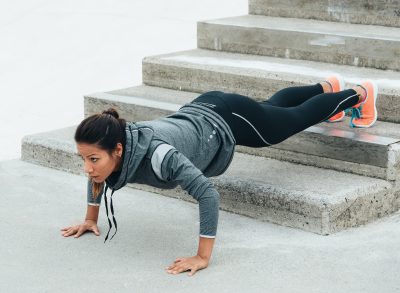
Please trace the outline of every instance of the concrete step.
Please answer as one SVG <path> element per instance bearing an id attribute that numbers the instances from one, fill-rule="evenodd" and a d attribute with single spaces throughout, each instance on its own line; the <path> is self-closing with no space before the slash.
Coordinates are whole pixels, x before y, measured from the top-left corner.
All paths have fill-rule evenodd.
<path id="1" fill-rule="evenodd" d="M 400 123 L 400 72 L 331 64 L 318 62 L 287 59 L 253 55 L 223 52 L 208 50 L 197 49 L 156 56 L 145 57 L 143 61 L 143 82 L 148 85 L 194 92 L 203 92 L 211 90 L 220 90 L 237 93 L 249 96 L 258 100 L 264 100 L 280 89 L 290 86 L 312 84 L 322 81 L 327 76 L 333 73 L 339 73 L 343 75 L 349 87 L 360 82 L 365 79 L 374 79 L 380 87 L 379 97 L 377 104 L 379 120 Z"/>
<path id="2" fill-rule="evenodd" d="M 231 165 L 223 175 L 211 178 L 221 196 L 221 209 L 287 226 L 298 228 L 320 234 L 330 234 L 354 226 L 366 223 L 389 214 L 399 209 L 400 203 L 399 185 L 378 179 L 285 162 L 244 154 L 236 153 Z M 24 137 L 22 141 L 22 160 L 79 174 L 83 172 L 82 161 L 76 153 L 73 140 L 73 136 L 76 126 L 68 128 Z M 179 188 L 172 190 L 162 190 L 143 185 L 132 184 L 133 187 L 174 197 L 188 199 L 189 197 Z"/>
<path id="3" fill-rule="evenodd" d="M 355 1 L 349 0 L 337 0 L 333 1 L 329 0 L 306 1 L 302 0 L 249 0 L 249 14 L 296 18 L 315 19 L 327 21 L 333 21 L 349 23 L 354 23 L 370 25 L 376 25 L 400 27 L 400 0 L 359 0 Z"/>
<path id="4" fill-rule="evenodd" d="M 197 43 L 199 48 L 241 53 L 262 55 L 294 59 L 319 61 L 323 62 L 381 69 L 400 70 L 400 28 L 339 23 L 304 19 L 285 18 L 251 15 L 241 16 L 198 22 L 197 33 Z"/>
<path id="5" fill-rule="evenodd" d="M 263 148 L 253 148 L 242 146 L 237 146 L 236 150 L 240 152 L 303 164 L 342 171 L 389 180 L 395 180 L 400 177 L 400 125 L 392 123 L 378 121 L 371 129 L 353 129 L 348 127 L 348 120 L 344 123 L 321 123 L 293 136 L 279 144 Z M 127 121 L 140 121 L 156 119 L 170 114 L 176 111 L 184 104 L 189 102 L 196 97 L 197 93 L 178 91 L 143 85 L 104 93 L 96 93 L 85 96 L 85 117 L 92 115 L 110 107 L 115 107 Z"/>

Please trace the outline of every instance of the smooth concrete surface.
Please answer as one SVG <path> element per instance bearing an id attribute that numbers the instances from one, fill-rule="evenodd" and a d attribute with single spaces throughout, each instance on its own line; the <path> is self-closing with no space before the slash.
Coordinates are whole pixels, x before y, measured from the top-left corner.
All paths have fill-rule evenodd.
<path id="1" fill-rule="evenodd" d="M 347 117 L 344 122 L 335 124 L 321 123 L 306 130 L 272 147 L 258 148 L 239 147 L 238 149 L 243 152 L 261 156 L 293 161 L 292 158 L 302 157 L 293 162 L 323 167 L 338 170 L 390 180 L 394 180 L 399 176 L 400 154 L 398 150 L 400 146 L 400 124 L 378 121 L 372 128 L 366 129 L 349 128 L 349 121 Z M 85 117 L 100 112 L 110 107 L 114 107 L 119 111 L 120 115 L 129 121 L 139 121 L 156 119 L 171 114 L 179 109 L 184 104 L 189 102 L 199 94 L 141 85 L 136 87 L 128 88 L 105 93 L 96 93 L 85 96 Z M 292 153 L 292 155 L 281 155 L 284 151 Z"/>
<path id="2" fill-rule="evenodd" d="M 185 273 L 174 275 L 167 274 L 164 270 L 176 257 L 196 255 L 198 240 L 198 205 L 142 191 L 124 188 L 114 194 L 115 217 L 118 223 L 118 232 L 111 242 L 103 243 L 108 227 L 103 204 L 100 213 L 99 221 L 100 237 L 88 232 L 79 238 L 64 238 L 61 234 L 61 228 L 83 222 L 86 210 L 86 177 L 66 173 L 16 160 L 0 162 L 0 183 L 2 187 L 2 202 L 0 206 L 0 227 L 2 234 L 0 245 L 0 292 L 60 292 L 221 292 L 301 292 L 310 293 L 314 292 L 391 293 L 400 291 L 398 273 L 400 269 L 400 212 L 370 224 L 328 236 L 322 236 L 276 225 L 221 211 L 216 241 L 209 267 L 190 277 Z"/>
<path id="3" fill-rule="evenodd" d="M 362 67 L 370 67 L 380 69 L 400 70 L 400 28 L 330 22 L 315 20 L 272 17 L 252 15 L 239 16 L 198 22 L 197 34 L 198 38 L 197 44 L 199 48 L 240 53 L 262 55 L 294 59 L 309 60 Z"/>
<path id="4" fill-rule="evenodd" d="M 335 21 L 349 23 L 361 23 L 359 24 L 390 26 L 400 27 L 400 0 L 336 0 L 335 1 L 329 0 L 249 0 L 249 13 L 253 14 L 283 17 L 316 19 L 328 21 Z"/>
<path id="5" fill-rule="evenodd" d="M 221 195 L 221 208 L 226 210 L 264 220 L 321 234 L 330 234 L 354 226 L 360 225 L 395 212 L 400 208 L 400 186 L 393 182 L 362 176 L 307 166 L 239 153 L 235 153 L 234 157 L 229 167 L 224 174 L 210 179 Z M 83 173 L 82 160 L 71 147 L 75 126 L 65 129 L 24 137 L 22 144 L 22 160 L 37 164 L 79 174 Z M 140 189 L 174 197 L 184 197 L 184 192 L 180 188 L 164 190 L 144 185 Z M 64 145 L 69 148 L 60 147 Z"/>
<path id="6" fill-rule="evenodd" d="M 143 83 L 147 85 L 194 92 L 201 92 L 213 90 L 219 90 L 247 95 L 258 100 L 264 100 L 280 89 L 291 86 L 313 84 L 322 81 L 328 76 L 334 73 L 339 73 L 345 78 L 347 88 L 361 82 L 366 79 L 373 79 L 379 84 L 379 94 L 377 102 L 377 107 L 380 120 L 400 123 L 400 72 L 325 63 L 245 54 L 232 53 L 209 50 L 196 49 L 155 56 L 146 57 L 143 61 Z"/>

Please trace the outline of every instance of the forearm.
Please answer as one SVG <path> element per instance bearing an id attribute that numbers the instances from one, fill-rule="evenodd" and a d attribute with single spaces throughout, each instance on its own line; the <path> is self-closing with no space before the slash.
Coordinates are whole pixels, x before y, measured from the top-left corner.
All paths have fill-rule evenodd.
<path id="1" fill-rule="evenodd" d="M 199 237 L 199 245 L 197 255 L 201 256 L 200 257 L 209 261 L 211 257 L 214 244 L 215 240 L 215 238 L 213 238 Z"/>
<path id="2" fill-rule="evenodd" d="M 99 212 L 100 206 L 87 205 L 87 211 L 86 215 L 85 220 L 92 220 L 96 222 L 97 223 Z"/>
<path id="3" fill-rule="evenodd" d="M 199 202 L 200 230 L 199 245 L 197 255 L 208 261 L 211 257 L 213 247 L 217 230 L 219 209 L 219 204 L 220 196 L 210 180 L 206 177 L 204 175 L 201 170 L 194 166 L 192 162 L 181 153 L 174 149 L 173 151 L 169 151 L 163 159 L 156 158 L 152 164 L 154 170 L 160 172 L 160 179 L 168 182 L 175 181 L 195 199 Z M 157 160 L 162 161 L 161 166 L 157 166 Z"/>

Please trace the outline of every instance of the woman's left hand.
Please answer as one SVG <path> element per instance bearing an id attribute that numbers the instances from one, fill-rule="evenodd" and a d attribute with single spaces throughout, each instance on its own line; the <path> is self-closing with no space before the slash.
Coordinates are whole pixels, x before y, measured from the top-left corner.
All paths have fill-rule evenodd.
<path id="1" fill-rule="evenodd" d="M 173 274 L 177 274 L 186 271 L 190 270 L 191 271 L 187 274 L 190 276 L 194 275 L 197 270 L 205 269 L 208 265 L 209 260 L 199 257 L 201 256 L 197 255 L 196 256 L 185 258 L 184 257 L 176 259 L 173 264 L 166 268 L 167 273 Z"/>

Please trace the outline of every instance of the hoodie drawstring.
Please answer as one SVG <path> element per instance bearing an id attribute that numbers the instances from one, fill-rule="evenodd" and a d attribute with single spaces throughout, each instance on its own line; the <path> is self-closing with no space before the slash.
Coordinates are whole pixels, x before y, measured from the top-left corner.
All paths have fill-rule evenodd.
<path id="1" fill-rule="evenodd" d="M 108 186 L 106 184 L 104 195 L 105 199 L 105 203 L 107 219 L 109 224 L 109 229 L 104 241 L 104 244 L 108 238 L 110 231 L 112 227 L 112 224 L 109 218 L 108 208 L 107 195 Z M 112 192 L 110 197 L 111 205 L 111 211 L 114 225 L 115 225 L 116 230 L 110 240 L 114 237 L 117 232 L 117 224 L 116 220 L 114 216 L 114 211 L 112 199 L 112 196 L 115 190 L 112 189 Z"/>

